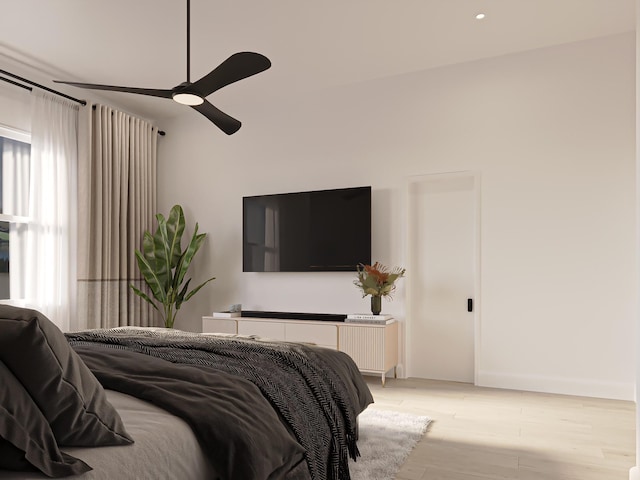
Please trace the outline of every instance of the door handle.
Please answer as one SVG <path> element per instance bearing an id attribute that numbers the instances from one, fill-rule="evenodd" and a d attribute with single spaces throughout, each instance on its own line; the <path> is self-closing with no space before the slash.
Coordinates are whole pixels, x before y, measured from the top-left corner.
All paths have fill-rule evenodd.
<path id="1" fill-rule="evenodd" d="M 472 298 L 468 298 L 467 301 L 467 311 L 469 312 L 473 312 L 473 300 Z"/>

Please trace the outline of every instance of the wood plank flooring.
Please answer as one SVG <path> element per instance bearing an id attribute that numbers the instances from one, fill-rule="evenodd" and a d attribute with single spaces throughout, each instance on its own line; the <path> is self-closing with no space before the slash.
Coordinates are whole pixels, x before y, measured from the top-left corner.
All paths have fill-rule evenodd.
<path id="1" fill-rule="evenodd" d="M 476 387 L 472 385 L 450 382 L 412 379 L 388 379 L 385 388 L 381 387 L 379 377 L 366 377 L 376 403 L 369 408 L 393 410 L 429 416 L 432 421 L 426 434 L 411 453 L 396 477 L 400 480 L 460 480 L 464 479 L 541 480 L 627 480 L 629 468 L 635 465 L 635 404 L 630 402 Z"/>

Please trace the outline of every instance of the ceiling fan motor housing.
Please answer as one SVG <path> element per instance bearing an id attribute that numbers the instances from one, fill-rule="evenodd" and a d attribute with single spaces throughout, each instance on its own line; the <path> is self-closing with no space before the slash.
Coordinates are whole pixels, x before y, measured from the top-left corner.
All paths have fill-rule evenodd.
<path id="1" fill-rule="evenodd" d="M 204 103 L 204 99 L 203 95 L 195 90 L 191 82 L 183 82 L 172 89 L 172 96 L 173 100 L 181 104 L 192 106 L 196 105 L 200 105 Z"/>

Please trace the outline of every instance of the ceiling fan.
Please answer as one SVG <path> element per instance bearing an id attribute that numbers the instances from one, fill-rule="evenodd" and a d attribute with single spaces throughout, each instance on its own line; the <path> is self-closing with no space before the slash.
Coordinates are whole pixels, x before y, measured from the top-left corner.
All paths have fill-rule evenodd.
<path id="1" fill-rule="evenodd" d="M 207 101 L 205 97 L 225 86 L 268 69 L 271 65 L 270 59 L 260 54 L 252 52 L 241 52 L 233 54 L 212 71 L 194 83 L 190 83 L 190 0 L 187 0 L 187 80 L 171 89 L 155 89 L 127 87 L 53 80 L 54 82 L 66 84 L 82 88 L 123 92 L 172 99 L 177 102 L 191 107 L 206 117 L 228 135 L 235 133 L 241 127 L 241 122 L 223 112 Z"/>

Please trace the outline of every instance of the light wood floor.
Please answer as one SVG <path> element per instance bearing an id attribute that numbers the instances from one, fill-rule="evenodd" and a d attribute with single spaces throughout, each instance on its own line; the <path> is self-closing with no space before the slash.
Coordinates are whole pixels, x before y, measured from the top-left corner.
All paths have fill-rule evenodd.
<path id="1" fill-rule="evenodd" d="M 370 408 L 393 410 L 429 416 L 432 421 L 426 434 L 411 453 L 396 477 L 399 480 L 450 480 L 471 479 L 552 480 L 627 480 L 629 468 L 635 465 L 635 403 L 629 402 L 476 387 L 472 385 L 441 381 L 388 379 L 385 389 L 381 387 L 379 378 L 366 377 L 376 402 Z"/>

